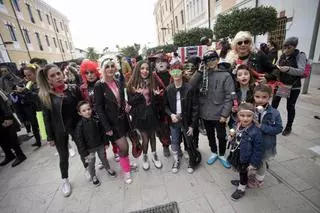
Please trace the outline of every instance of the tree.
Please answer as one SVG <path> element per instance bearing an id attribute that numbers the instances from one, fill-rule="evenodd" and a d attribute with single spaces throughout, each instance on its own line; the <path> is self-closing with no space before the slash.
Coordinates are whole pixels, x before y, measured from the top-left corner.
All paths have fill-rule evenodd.
<path id="1" fill-rule="evenodd" d="M 124 55 L 130 57 L 137 57 L 139 55 L 140 45 L 141 44 L 138 44 L 134 43 L 134 45 L 128 46 L 121 48 L 120 47 L 120 52 Z"/>
<path id="2" fill-rule="evenodd" d="M 260 35 L 264 34 L 273 30 L 276 28 L 277 13 L 276 9 L 270 6 L 262 6 L 253 8 L 234 9 L 229 13 L 222 15 L 218 15 L 216 23 L 214 27 L 214 33 L 217 39 L 229 37 L 229 38 L 233 38 L 237 32 L 242 31 L 249 31 L 253 36 Z"/>
<path id="3" fill-rule="evenodd" d="M 167 44 L 169 45 L 164 45 L 158 46 L 151 48 L 150 47 L 147 51 L 147 55 L 151 55 L 149 54 L 160 52 L 169 53 L 173 52 L 177 50 L 177 47 L 173 44 Z"/>
<path id="4" fill-rule="evenodd" d="M 174 45 L 180 47 L 187 46 L 191 46 L 200 45 L 200 39 L 205 36 L 209 38 L 212 38 L 213 36 L 213 32 L 211 29 L 207 28 L 193 28 L 186 32 L 180 32 L 176 34 L 175 34 L 173 39 L 174 41 Z"/>
<path id="5" fill-rule="evenodd" d="M 100 54 L 98 54 L 94 47 L 88 47 L 87 50 L 87 58 L 91 60 L 97 60 L 99 58 Z"/>

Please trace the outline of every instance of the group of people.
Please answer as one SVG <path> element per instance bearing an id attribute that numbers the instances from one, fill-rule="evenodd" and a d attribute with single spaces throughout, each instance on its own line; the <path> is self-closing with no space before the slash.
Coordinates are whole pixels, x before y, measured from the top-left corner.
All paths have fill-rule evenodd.
<path id="1" fill-rule="evenodd" d="M 252 37 L 249 32 L 239 31 L 230 44 L 224 39 L 217 50 L 208 50 L 201 59 L 192 56 L 184 65 L 178 59 L 169 64 L 167 56 L 161 53 L 149 57 L 134 64 L 132 73 L 128 76 L 122 72 L 121 60 L 105 59 L 99 64 L 93 61 L 84 60 L 78 70 L 69 65 L 62 70 L 52 63 L 41 67 L 29 65 L 24 71 L 24 75 L 32 84 L 17 89 L 32 97 L 30 117 L 32 129 L 36 140 L 35 146 L 41 147 L 41 141 L 35 115 L 41 106 L 48 142 L 57 149 L 59 156 L 63 196 L 70 196 L 72 189 L 68 178 L 69 156 L 68 145 L 70 136 L 77 146 L 85 171 L 94 185 L 101 185 L 95 171 L 95 158 L 96 152 L 101 162 L 101 168 L 105 168 L 109 176 L 116 177 L 116 173 L 109 165 L 105 151 L 110 145 L 124 175 L 124 181 L 128 184 L 132 183 L 131 170 L 138 166 L 129 159 L 129 144 L 127 140 L 128 133 L 134 130 L 139 133 L 138 137 L 142 143 L 142 168 L 146 170 L 150 169 L 148 149 L 150 143 L 151 149 L 151 161 L 157 169 L 162 169 L 162 163 L 157 153 L 156 136 L 162 144 L 164 157 L 170 156 L 170 144 L 173 157 L 172 172 L 178 173 L 183 155 L 189 158 L 187 172 L 192 174 L 199 162 L 195 162 L 195 156 L 201 157 L 198 147 L 199 139 L 199 129 L 203 122 L 208 139 L 211 152 L 207 164 L 211 165 L 218 159 L 225 168 L 234 167 L 239 173 L 239 179 L 230 182 L 237 187 L 231 197 L 236 200 L 244 196 L 246 187 L 257 188 L 263 184 L 266 170 L 266 162 L 276 155 L 276 137 L 280 132 L 284 135 L 290 134 L 295 115 L 295 104 L 300 93 L 301 79 L 306 61 L 306 55 L 297 49 L 298 39 L 294 37 L 286 39 L 283 46 L 283 53 L 275 65 L 262 51 L 254 52 Z M 8 134 L 7 130 L 13 125 L 13 116 L 1 101 L 1 136 Z M 282 96 L 287 98 L 288 121 L 283 131 L 281 116 L 277 109 Z M 0 143 L 6 155 L 3 166 L 13 159 L 4 142 Z M 291 85 L 288 97 L 279 95 L 282 85 Z M 273 80 L 283 83 L 274 88 L 267 84 Z M 16 155 L 24 156 L 12 145 Z M 183 141 L 186 153 L 180 149 Z"/>

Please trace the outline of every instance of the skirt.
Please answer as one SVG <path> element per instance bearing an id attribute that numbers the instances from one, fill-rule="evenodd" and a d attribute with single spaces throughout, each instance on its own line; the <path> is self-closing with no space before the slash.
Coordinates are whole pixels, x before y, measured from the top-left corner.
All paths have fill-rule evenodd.
<path id="1" fill-rule="evenodd" d="M 113 135 L 108 137 L 109 139 L 112 143 L 121 138 L 126 136 L 129 130 L 129 126 L 127 117 L 124 113 L 123 116 L 120 116 L 119 115 L 117 124 L 113 125 Z"/>
<path id="2" fill-rule="evenodd" d="M 132 121 L 134 128 L 135 128 L 141 131 L 146 132 L 150 132 L 155 131 L 158 126 L 158 121 L 155 114 L 153 109 L 151 105 L 150 104 L 147 108 L 146 106 L 146 114 L 145 118 L 133 117 L 133 121 Z"/>

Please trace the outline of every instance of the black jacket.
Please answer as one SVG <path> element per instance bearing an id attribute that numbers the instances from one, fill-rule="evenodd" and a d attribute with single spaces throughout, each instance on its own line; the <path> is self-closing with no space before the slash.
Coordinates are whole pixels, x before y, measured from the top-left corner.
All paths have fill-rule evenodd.
<path id="1" fill-rule="evenodd" d="M 106 135 L 103 127 L 100 121 L 97 117 L 92 117 L 88 119 L 86 118 L 81 118 L 77 125 L 75 132 L 75 140 L 78 146 L 79 151 L 80 155 L 85 157 L 89 154 L 88 149 L 96 148 L 97 147 L 101 145 L 108 144 L 109 144 L 109 142 Z"/>
<path id="2" fill-rule="evenodd" d="M 125 108 L 124 90 L 120 85 L 118 81 L 116 81 L 119 90 L 121 101 L 121 106 L 118 106 L 117 100 L 112 91 L 104 82 L 99 81 L 95 83 L 94 94 L 94 105 L 96 112 L 98 115 L 103 127 L 104 127 L 105 132 L 107 132 L 111 130 L 116 126 L 117 126 L 119 121 L 119 117 L 125 116 L 124 108 Z"/>
<path id="3" fill-rule="evenodd" d="M 182 120 L 182 124 L 184 128 L 193 127 L 193 129 L 195 125 L 199 116 L 199 107 L 196 96 L 195 97 L 195 92 L 192 87 L 191 84 L 187 83 L 183 83 L 182 87 L 178 89 L 176 89 L 175 85 L 171 84 L 167 87 L 165 95 L 165 110 L 168 115 L 171 116 L 171 114 L 176 114 L 176 95 L 179 90 L 180 92 L 181 101 L 181 105 L 182 115 L 181 113 Z"/>
<path id="4" fill-rule="evenodd" d="M 51 103 L 51 110 L 43 106 L 43 115 L 46 129 L 47 137 L 48 142 L 55 139 L 55 135 L 61 133 L 66 133 L 73 134 L 79 119 L 79 116 L 76 109 L 78 102 L 82 100 L 81 93 L 78 86 L 74 85 L 68 85 L 67 89 L 64 90 L 64 96 L 58 96 L 50 93 Z"/>

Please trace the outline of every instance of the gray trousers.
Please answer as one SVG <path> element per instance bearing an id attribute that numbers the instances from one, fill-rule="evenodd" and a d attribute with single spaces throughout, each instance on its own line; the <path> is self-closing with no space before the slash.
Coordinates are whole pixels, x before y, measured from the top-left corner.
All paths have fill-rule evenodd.
<path id="1" fill-rule="evenodd" d="M 91 178 L 95 176 L 96 176 L 95 167 L 95 160 L 96 158 L 95 155 L 96 152 L 103 165 L 106 170 L 109 170 L 110 168 L 110 167 L 109 163 L 107 159 L 104 145 L 101 145 L 101 146 L 91 149 L 88 150 L 89 154 L 90 153 L 88 157 L 88 168 Z"/>

